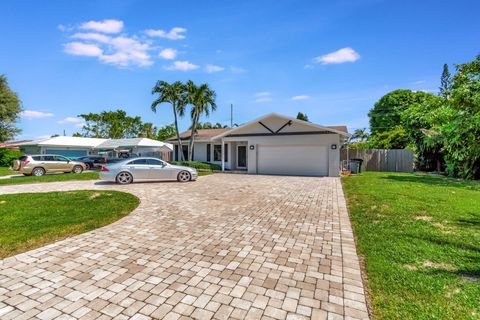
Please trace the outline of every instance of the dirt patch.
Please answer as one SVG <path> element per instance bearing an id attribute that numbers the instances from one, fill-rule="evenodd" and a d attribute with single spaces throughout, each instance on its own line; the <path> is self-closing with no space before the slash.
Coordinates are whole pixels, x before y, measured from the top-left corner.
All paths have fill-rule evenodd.
<path id="1" fill-rule="evenodd" d="M 89 199 L 94 199 L 99 197 L 103 194 L 99 192 L 95 192 L 91 195 L 90 195 Z"/>
<path id="2" fill-rule="evenodd" d="M 444 263 L 438 263 L 427 260 L 422 263 L 423 268 L 424 267 L 427 268 L 443 270 L 449 271 L 451 272 L 458 271 L 458 269 L 454 266 L 450 264 Z"/>
<path id="3" fill-rule="evenodd" d="M 431 221 L 432 219 L 432 217 L 424 215 L 420 215 L 422 216 L 417 216 L 416 215 L 415 220 L 420 221 Z"/>

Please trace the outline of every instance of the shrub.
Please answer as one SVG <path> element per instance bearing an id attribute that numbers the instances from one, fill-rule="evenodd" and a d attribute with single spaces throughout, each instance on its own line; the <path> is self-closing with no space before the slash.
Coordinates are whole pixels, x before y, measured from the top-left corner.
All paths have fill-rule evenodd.
<path id="1" fill-rule="evenodd" d="M 220 165 L 203 162 L 193 161 L 171 161 L 171 164 L 191 167 L 196 169 L 205 170 L 221 170 L 221 166 Z"/>
<path id="2" fill-rule="evenodd" d="M 10 167 L 15 159 L 17 159 L 23 155 L 23 152 L 3 148 L 1 149 L 0 150 L 0 166 L 5 167 Z"/>

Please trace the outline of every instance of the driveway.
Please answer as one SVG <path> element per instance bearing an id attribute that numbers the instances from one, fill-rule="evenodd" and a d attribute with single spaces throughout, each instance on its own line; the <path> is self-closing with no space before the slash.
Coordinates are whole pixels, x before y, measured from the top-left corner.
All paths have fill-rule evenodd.
<path id="1" fill-rule="evenodd" d="M 203 177 L 192 183 L 144 183 L 120 186 L 94 181 L 83 181 L 0 187 L 0 193 L 35 192 L 83 189 L 112 189 L 133 193 L 141 199 L 141 205 L 128 216 L 108 226 L 0 261 L 0 319 L 129 319 L 177 319 L 182 318 L 213 319 L 317 319 L 368 318 L 358 259 L 340 181 L 335 178 L 288 177 L 216 174 Z"/>

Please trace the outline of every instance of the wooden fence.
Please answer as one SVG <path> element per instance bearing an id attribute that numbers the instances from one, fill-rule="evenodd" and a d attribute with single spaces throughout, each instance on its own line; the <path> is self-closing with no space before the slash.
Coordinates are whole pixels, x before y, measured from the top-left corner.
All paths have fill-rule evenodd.
<path id="1" fill-rule="evenodd" d="M 412 150 L 400 149 L 348 149 L 348 159 L 362 159 L 363 161 L 361 169 L 365 171 L 400 172 L 413 172 L 414 155 Z M 341 160 L 347 160 L 347 149 L 342 149 L 340 154 Z"/>

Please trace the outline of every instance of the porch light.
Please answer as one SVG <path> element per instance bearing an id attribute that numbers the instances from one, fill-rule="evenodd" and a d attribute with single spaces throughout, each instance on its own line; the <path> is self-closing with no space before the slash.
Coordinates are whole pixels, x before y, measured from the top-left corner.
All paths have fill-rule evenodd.
<path id="1" fill-rule="evenodd" d="M 331 147 L 332 151 L 333 150 L 337 149 L 337 144 L 332 144 Z"/>
<path id="2" fill-rule="evenodd" d="M 250 145 L 249 148 L 250 150 L 254 150 L 255 148 L 255 146 L 254 145 Z"/>

